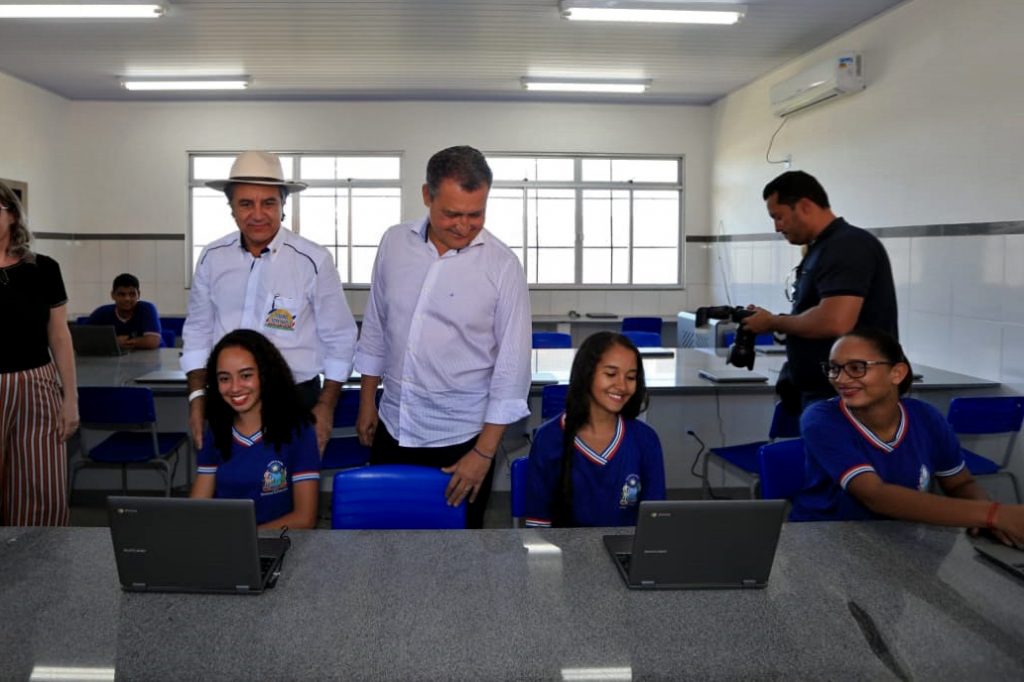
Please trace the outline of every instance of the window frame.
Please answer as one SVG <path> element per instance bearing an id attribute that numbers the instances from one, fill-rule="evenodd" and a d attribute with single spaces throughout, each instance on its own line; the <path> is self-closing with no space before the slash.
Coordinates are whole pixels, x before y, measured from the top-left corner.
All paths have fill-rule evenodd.
<path id="1" fill-rule="evenodd" d="M 349 202 L 348 221 L 348 242 L 345 246 L 347 257 L 347 271 L 351 278 L 352 268 L 352 230 L 351 191 L 359 188 L 380 189 L 397 189 L 399 196 L 399 220 L 402 220 L 401 212 L 404 195 L 404 178 L 405 152 L 394 150 L 375 151 L 293 150 L 271 150 L 274 155 L 292 158 L 294 172 L 292 176 L 285 172 L 286 179 L 296 179 L 307 184 L 307 188 L 334 189 L 347 193 Z M 303 157 L 393 157 L 398 159 L 398 178 L 386 180 L 361 179 L 333 180 L 304 180 L 299 175 L 299 163 Z M 187 209 L 186 214 L 185 254 L 186 266 L 185 289 L 190 290 L 194 273 L 193 253 L 194 249 L 193 220 L 193 189 L 206 187 L 205 183 L 210 179 L 199 180 L 195 179 L 193 159 L 201 157 L 236 157 L 246 150 L 186 150 L 187 183 L 186 188 Z M 290 195 L 287 205 L 294 231 L 301 236 L 301 201 Z M 354 283 L 342 281 L 345 290 L 369 290 L 371 283 Z M 330 250 L 332 246 L 321 245 Z"/>
<path id="2" fill-rule="evenodd" d="M 494 180 L 491 189 L 538 189 L 573 190 L 575 206 L 574 282 L 569 283 L 529 283 L 530 290 L 683 290 L 685 286 L 685 167 L 685 154 L 573 153 L 544 153 L 487 151 L 485 157 L 546 158 L 573 159 L 574 181 Z M 583 193 L 588 190 L 629 191 L 629 219 L 628 270 L 631 281 L 633 273 L 634 228 L 634 192 L 649 190 L 662 191 L 669 190 L 678 191 L 678 207 L 677 282 L 664 284 L 606 283 L 591 284 L 583 283 Z M 583 161 L 593 159 L 624 160 L 671 160 L 677 163 L 677 182 L 582 181 Z M 524 271 L 529 274 L 529 225 L 525 218 L 528 213 L 526 204 L 531 200 L 524 190 L 523 197 L 524 207 L 523 237 Z"/>

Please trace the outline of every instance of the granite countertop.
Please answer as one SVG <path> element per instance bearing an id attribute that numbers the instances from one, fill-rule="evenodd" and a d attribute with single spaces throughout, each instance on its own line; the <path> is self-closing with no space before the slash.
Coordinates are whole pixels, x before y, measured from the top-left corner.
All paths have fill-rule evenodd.
<path id="1" fill-rule="evenodd" d="M 575 675 L 582 679 L 794 679 L 1020 679 L 1024 674 L 1024 583 L 979 559 L 960 531 L 889 522 L 785 525 L 769 586 L 761 591 L 627 591 L 603 548 L 600 529 L 445 531 L 296 531 L 277 587 L 260 596 L 129 594 L 119 588 L 107 529 L 0 529 L 0 571 L 5 579 L 0 598 L 0 679 L 27 679 L 35 666 L 89 668 L 125 679 L 561 679 Z"/>

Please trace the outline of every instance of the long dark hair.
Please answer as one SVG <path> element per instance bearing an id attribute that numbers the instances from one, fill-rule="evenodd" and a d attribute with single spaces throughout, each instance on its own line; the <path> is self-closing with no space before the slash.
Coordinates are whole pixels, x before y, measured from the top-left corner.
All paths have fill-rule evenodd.
<path id="1" fill-rule="evenodd" d="M 235 347 L 241 348 L 251 353 L 255 359 L 259 376 L 263 440 L 277 451 L 301 432 L 304 426 L 313 422 L 313 417 L 305 408 L 295 384 L 291 371 L 279 350 L 261 333 L 246 329 L 239 329 L 226 334 L 215 346 L 208 360 L 206 370 L 206 415 L 213 437 L 214 445 L 220 452 L 224 461 L 228 461 L 231 455 L 232 435 L 231 431 L 237 412 L 221 397 L 217 380 L 217 363 L 219 356 L 226 348 Z"/>
<path id="2" fill-rule="evenodd" d="M 913 371 L 901 345 L 895 337 L 885 331 L 875 328 L 866 327 L 856 329 L 844 335 L 840 339 L 850 337 L 861 339 L 868 342 L 887 362 L 907 364 L 908 373 L 898 385 L 898 394 L 903 397 L 910 389 L 913 382 Z"/>
<path id="3" fill-rule="evenodd" d="M 590 420 L 591 391 L 597 366 L 607 350 L 616 345 L 634 352 L 637 366 L 636 389 L 619 414 L 626 419 L 634 419 L 647 408 L 648 400 L 642 359 L 637 348 L 629 338 L 614 332 L 598 332 L 587 338 L 581 345 L 574 357 L 566 399 L 565 419 L 560 468 L 560 494 L 555 501 L 552 521 L 554 526 L 574 526 L 573 508 L 572 457 L 575 446 L 574 442 L 578 431 Z"/>

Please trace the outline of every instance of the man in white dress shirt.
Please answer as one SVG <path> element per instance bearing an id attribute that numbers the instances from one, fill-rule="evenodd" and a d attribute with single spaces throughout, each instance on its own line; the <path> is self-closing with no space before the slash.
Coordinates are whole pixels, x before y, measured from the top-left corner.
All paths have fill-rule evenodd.
<path id="1" fill-rule="evenodd" d="M 342 385 L 351 373 L 357 330 L 334 263 L 326 249 L 281 227 L 287 195 L 307 188 L 304 183 L 285 182 L 279 157 L 263 151 L 247 151 L 237 157 L 226 180 L 208 182 L 206 186 L 225 191 L 238 230 L 207 245 L 201 253 L 193 278 L 183 336 L 182 368 L 187 374 L 189 394 L 189 427 L 198 448 L 202 446 L 207 359 L 215 343 L 228 332 L 243 327 L 261 332 L 277 346 L 290 367 L 304 399 L 316 418 L 315 430 L 322 453 L 333 425 L 333 413 Z"/>
<path id="2" fill-rule="evenodd" d="M 481 152 L 461 145 L 437 152 L 429 161 L 422 195 L 429 214 L 424 219 L 392 226 L 382 238 L 373 271 L 372 283 L 354 363 L 362 378 L 357 432 L 361 441 L 372 448 L 371 463 L 407 463 L 441 467 L 452 476 L 445 494 L 450 505 L 468 499 L 467 526 L 481 527 L 493 475 L 493 459 L 507 425 L 529 415 L 531 320 L 528 289 L 522 264 L 507 246 L 483 228 L 492 174 Z M 378 412 L 374 397 L 382 378 L 384 389 Z"/>

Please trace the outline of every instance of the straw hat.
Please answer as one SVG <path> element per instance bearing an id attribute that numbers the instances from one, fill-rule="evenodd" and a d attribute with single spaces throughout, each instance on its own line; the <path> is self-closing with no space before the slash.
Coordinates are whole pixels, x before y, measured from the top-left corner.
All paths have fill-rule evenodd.
<path id="1" fill-rule="evenodd" d="M 299 192 L 307 188 L 306 183 L 285 181 L 280 159 L 276 155 L 263 151 L 246 151 L 239 155 L 235 160 L 231 168 L 229 178 L 225 180 L 218 180 L 206 182 L 206 186 L 218 190 L 224 190 L 227 185 L 233 183 L 279 186 L 287 188 L 290 193 Z"/>

